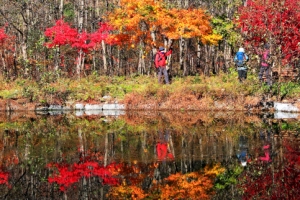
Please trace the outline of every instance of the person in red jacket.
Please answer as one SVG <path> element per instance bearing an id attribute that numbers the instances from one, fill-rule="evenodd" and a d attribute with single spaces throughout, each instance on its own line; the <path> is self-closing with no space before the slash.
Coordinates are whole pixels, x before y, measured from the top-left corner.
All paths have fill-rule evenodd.
<path id="1" fill-rule="evenodd" d="M 171 151 L 169 147 L 169 133 L 166 129 L 165 133 L 164 131 L 159 131 L 159 137 L 157 142 L 156 147 L 157 160 L 159 161 L 174 160 L 174 156 Z"/>
<path id="2" fill-rule="evenodd" d="M 158 70 L 158 83 L 162 83 L 161 82 L 160 80 L 163 72 L 166 84 L 169 84 L 169 78 L 168 73 L 166 68 L 167 62 L 166 63 L 167 56 L 171 55 L 172 53 L 172 48 L 170 48 L 170 50 L 166 52 L 164 47 L 159 47 L 159 50 L 157 54 L 156 52 L 155 59 L 155 66 Z"/>

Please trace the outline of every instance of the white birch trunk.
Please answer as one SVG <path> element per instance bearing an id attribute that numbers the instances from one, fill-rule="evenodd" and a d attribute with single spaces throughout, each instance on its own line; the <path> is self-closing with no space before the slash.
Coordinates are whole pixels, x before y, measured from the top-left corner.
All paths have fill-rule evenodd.
<path id="1" fill-rule="evenodd" d="M 102 52 L 103 66 L 104 71 L 107 72 L 108 68 L 107 61 L 107 56 L 106 45 L 103 39 L 101 42 Z"/>

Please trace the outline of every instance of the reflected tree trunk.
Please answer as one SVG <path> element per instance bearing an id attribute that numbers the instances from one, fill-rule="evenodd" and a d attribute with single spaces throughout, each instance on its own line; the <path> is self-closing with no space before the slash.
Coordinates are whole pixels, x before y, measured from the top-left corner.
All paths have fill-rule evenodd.
<path id="1" fill-rule="evenodd" d="M 106 167 L 108 163 L 108 158 L 109 150 L 108 145 L 109 147 L 108 142 L 108 133 L 106 133 L 105 136 L 105 147 L 104 162 L 104 167 Z"/>
<path id="2" fill-rule="evenodd" d="M 84 157 L 85 154 L 84 149 L 84 144 L 83 140 L 82 131 L 80 127 L 78 130 L 79 147 L 79 153 Z"/>

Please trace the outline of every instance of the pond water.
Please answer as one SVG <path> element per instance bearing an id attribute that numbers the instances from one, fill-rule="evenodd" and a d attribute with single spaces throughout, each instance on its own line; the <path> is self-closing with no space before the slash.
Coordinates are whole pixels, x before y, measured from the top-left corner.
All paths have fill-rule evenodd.
<path id="1" fill-rule="evenodd" d="M 300 150 L 299 143 L 300 124 L 299 119 L 295 118 L 284 119 L 276 118 L 274 114 L 264 113 L 254 114 L 230 112 L 127 112 L 119 115 L 91 114 L 79 114 L 74 112 L 49 114 L 42 114 L 31 112 L 17 112 L 13 113 L 1 112 L 0 120 L 0 198 L 5 199 L 162 199 L 297 199 L 300 195 Z"/>

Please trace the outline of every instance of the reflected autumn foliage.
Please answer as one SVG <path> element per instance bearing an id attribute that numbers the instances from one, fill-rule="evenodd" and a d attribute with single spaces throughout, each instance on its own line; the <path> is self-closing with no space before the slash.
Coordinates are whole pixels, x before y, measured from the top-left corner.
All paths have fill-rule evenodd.
<path id="1" fill-rule="evenodd" d="M 207 167 L 204 170 L 204 172 L 194 172 L 185 174 L 179 173 L 174 174 L 165 179 L 167 184 L 161 189 L 162 193 L 161 195 L 161 199 L 184 199 L 188 197 L 190 199 L 209 199 L 214 192 L 212 189 L 214 184 L 214 180 L 217 175 L 225 171 L 225 169 L 218 164 L 211 168 Z"/>
<path id="2" fill-rule="evenodd" d="M 238 185 L 243 191 L 243 199 L 298 199 L 300 195 L 300 155 L 299 146 L 295 145 L 292 146 L 292 142 L 286 139 L 283 142 L 283 147 L 282 151 L 284 160 L 279 160 L 273 159 L 271 164 L 270 151 L 270 146 L 264 146 L 263 148 L 265 156 L 259 158 L 250 165 L 248 169 L 244 171 L 244 172 L 240 178 L 240 184 Z"/>
<path id="3" fill-rule="evenodd" d="M 212 167 L 207 167 L 202 171 L 186 173 L 184 174 L 179 172 L 174 174 L 171 174 L 167 177 L 162 180 L 158 180 L 153 173 L 149 173 L 149 177 L 141 177 L 140 181 L 129 184 L 125 181 L 119 186 L 111 188 L 107 196 L 111 199 L 116 199 L 120 198 L 129 199 L 182 199 L 186 198 L 191 199 L 209 199 L 214 193 L 213 187 L 216 175 L 225 171 L 218 163 Z M 160 163 L 149 164 L 149 168 L 157 170 Z M 147 178 L 151 180 L 148 184 L 148 188 L 143 188 L 143 182 Z M 131 174 L 131 176 L 136 177 L 140 177 L 139 173 L 134 174 L 136 175 Z"/>
<path id="4" fill-rule="evenodd" d="M 54 169 L 54 172 L 52 176 L 48 178 L 49 183 L 57 183 L 60 187 L 60 191 L 64 191 L 75 183 L 77 183 L 83 178 L 98 177 L 102 179 L 103 186 L 104 185 L 115 185 L 119 183 L 118 179 L 113 177 L 115 173 L 116 173 L 118 169 L 118 165 L 114 164 L 112 164 L 105 166 L 100 165 L 99 163 L 95 161 L 90 161 L 88 160 L 81 163 L 67 164 L 65 164 L 51 163 L 47 165 L 49 169 Z"/>

